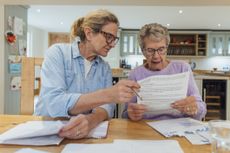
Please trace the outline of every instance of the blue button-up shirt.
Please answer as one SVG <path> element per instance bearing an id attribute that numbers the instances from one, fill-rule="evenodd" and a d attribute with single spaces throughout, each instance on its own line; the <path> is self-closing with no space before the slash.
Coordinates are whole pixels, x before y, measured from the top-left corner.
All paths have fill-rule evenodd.
<path id="1" fill-rule="evenodd" d="M 35 107 L 35 115 L 47 116 L 54 117 L 69 117 L 68 111 L 78 102 L 78 98 L 83 94 L 96 91 L 96 90 L 106 88 L 112 86 L 112 75 L 111 70 L 108 64 L 102 58 L 98 56 L 92 61 L 92 65 L 90 71 L 85 78 L 84 59 L 79 52 L 77 42 L 75 42 L 71 44 L 58 44 L 54 45 L 47 50 L 41 71 L 41 80 L 42 84 L 38 102 Z M 115 104 L 106 104 L 101 106 L 99 106 L 106 110 L 109 116 L 109 117 L 113 117 Z"/>

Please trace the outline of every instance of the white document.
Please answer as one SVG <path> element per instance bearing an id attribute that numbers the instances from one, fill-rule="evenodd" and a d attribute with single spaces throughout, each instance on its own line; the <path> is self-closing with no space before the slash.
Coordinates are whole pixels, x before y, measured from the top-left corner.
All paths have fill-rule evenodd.
<path id="1" fill-rule="evenodd" d="M 137 102 L 143 104 L 147 105 L 148 109 L 151 113 L 157 113 L 155 114 L 167 112 L 175 113 L 179 113 L 178 111 L 172 108 L 171 108 L 170 104 L 178 100 L 185 98 L 187 93 L 188 86 L 189 72 L 185 72 L 183 73 L 176 74 L 170 75 L 164 75 L 152 76 L 139 81 L 137 82 L 141 85 L 140 91 L 139 93 L 142 98 L 142 101 L 138 98 Z"/>
<path id="2" fill-rule="evenodd" d="M 91 130 L 88 136 L 90 138 L 104 138 L 108 135 L 107 134 L 108 129 L 109 121 L 105 121 L 103 122 L 102 122 L 95 128 Z"/>
<path id="3" fill-rule="evenodd" d="M 46 151 L 37 150 L 30 148 L 24 148 L 20 149 L 14 153 L 50 153 Z"/>
<path id="4" fill-rule="evenodd" d="M 28 145 L 35 145 L 39 146 L 40 145 L 57 145 L 64 139 L 59 137 L 58 136 L 57 134 L 59 131 L 64 125 L 65 124 L 60 121 L 28 121 L 28 122 L 20 124 L 11 129 L 0 135 L 0 144 L 9 144 Z"/>
<path id="5" fill-rule="evenodd" d="M 37 146 L 48 145 L 58 145 L 65 138 L 59 138 L 58 133 L 63 126 L 68 122 L 64 121 L 65 122 L 57 121 L 28 121 L 28 122 L 20 124 L 0 135 L 0 144 L 8 144 L 29 145 L 33 145 Z M 89 133 L 88 137 L 91 138 L 102 138 L 106 137 L 108 129 L 108 127 L 109 122 L 105 121 L 101 123 Z"/>
<path id="6" fill-rule="evenodd" d="M 74 152 L 83 153 L 132 153 L 148 153 L 152 152 L 163 153 L 183 153 L 183 152 L 179 144 L 176 140 L 114 140 L 114 142 L 109 144 L 70 144 L 66 145 L 62 152 L 63 153 L 76 153 Z"/>
<path id="7" fill-rule="evenodd" d="M 193 144 L 208 144 L 210 143 L 209 139 L 210 140 L 208 132 L 208 125 L 200 121 L 190 118 L 179 118 L 177 119 L 172 119 L 153 122 L 147 122 L 148 125 L 155 129 L 159 132 L 166 137 L 179 136 L 184 136 Z"/>
<path id="8" fill-rule="evenodd" d="M 152 151 L 159 153 L 183 153 L 183 152 L 179 144 L 176 140 L 114 140 L 114 142 L 113 143 L 93 144 L 67 144 L 63 150 L 62 153 L 75 153 L 77 149 L 77 153 L 98 153 L 96 152 L 103 153 L 145 153 L 154 152 Z"/>
<path id="9" fill-rule="evenodd" d="M 115 143 L 116 147 L 120 147 L 121 149 L 123 148 L 127 148 L 123 151 L 127 151 L 127 153 L 149 153 L 153 152 L 160 153 L 183 153 L 183 151 L 180 146 L 178 142 L 175 140 L 121 140 L 117 139 L 119 140 L 114 140 L 114 145 Z M 166 146 L 168 147 L 165 147 Z"/>

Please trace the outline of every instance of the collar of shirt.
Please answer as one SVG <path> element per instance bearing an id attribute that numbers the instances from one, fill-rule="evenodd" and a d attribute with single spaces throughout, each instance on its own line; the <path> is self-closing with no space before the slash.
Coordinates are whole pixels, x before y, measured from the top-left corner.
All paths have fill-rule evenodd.
<path id="1" fill-rule="evenodd" d="M 78 43 L 79 42 L 74 41 L 72 44 L 72 47 L 71 47 L 73 51 L 73 58 L 82 58 L 83 62 L 84 61 L 84 57 L 80 54 Z M 92 64 L 97 63 L 99 63 L 100 58 L 98 57 L 100 56 L 96 56 L 96 57 L 92 62 Z"/>

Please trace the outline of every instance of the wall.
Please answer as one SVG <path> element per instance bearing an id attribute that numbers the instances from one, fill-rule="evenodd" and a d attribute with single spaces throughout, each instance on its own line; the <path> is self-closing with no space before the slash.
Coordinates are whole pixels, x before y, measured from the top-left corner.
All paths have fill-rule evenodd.
<path id="1" fill-rule="evenodd" d="M 45 52 L 48 47 L 48 32 L 33 26 L 29 25 L 28 26 L 28 31 L 29 35 L 28 39 L 29 45 L 29 55 L 27 56 L 36 57 L 44 57 Z M 110 50 L 107 57 L 103 58 L 106 61 L 110 63 L 111 68 L 115 68 L 119 67 L 120 50 L 120 46 L 119 41 L 118 43 L 115 47 Z M 119 38 L 119 35 L 118 36 Z"/>
<path id="2" fill-rule="evenodd" d="M 219 70 L 223 70 L 223 67 L 226 66 L 230 67 L 230 57 L 224 56 L 214 56 L 214 57 L 196 58 L 190 58 L 186 59 L 186 61 L 192 61 L 196 63 L 196 68 L 194 69 L 208 70 L 212 70 L 213 68 L 217 68 Z M 136 67 L 136 64 L 141 65 L 143 62 L 144 57 L 140 55 L 132 55 L 125 57 L 128 65 L 129 63 L 132 67 L 132 68 Z M 185 59 L 186 58 L 176 58 L 176 60 L 185 60 Z M 171 58 L 170 59 L 171 61 Z"/>
<path id="3" fill-rule="evenodd" d="M 48 48 L 48 32 L 33 26 L 28 25 L 30 26 L 28 26 L 28 31 L 30 38 L 28 38 L 28 42 L 30 43 L 29 56 L 36 57 L 43 57 L 46 49 Z"/>
<path id="4" fill-rule="evenodd" d="M 5 42 L 5 46 L 3 50 L 4 52 L 4 57 L 3 55 L 4 61 L 4 72 L 3 72 L 5 80 L 4 83 L 5 81 L 4 89 L 5 89 L 4 93 L 5 97 L 4 102 L 5 100 L 4 109 L 4 113 L 7 114 L 17 114 L 19 113 L 20 99 L 20 91 L 14 91 L 10 90 L 10 82 L 12 77 L 15 76 L 20 76 L 20 74 L 10 74 L 8 68 L 8 56 L 11 55 L 18 55 L 18 53 L 16 52 L 12 52 L 12 50 L 14 50 L 12 46 L 10 45 L 5 41 L 2 42 Z M 23 35 L 21 36 L 17 35 L 17 40 L 21 39 L 26 41 L 27 33 L 27 8 L 23 6 L 11 5 L 5 5 L 4 8 L 4 21 L 8 21 L 8 17 L 11 16 L 16 16 L 22 19 L 25 24 L 23 26 Z M 6 31 L 10 29 L 8 25 L 8 22 L 5 22 L 4 27 L 4 31 Z M 18 42 L 18 41 L 17 41 L 16 46 L 17 48 Z"/>
<path id="5" fill-rule="evenodd" d="M 5 55 L 4 48 L 5 44 L 4 46 L 4 5 L 0 4 L 0 114 L 3 114 L 4 112 L 4 103 L 5 99 L 4 96 L 5 98 L 4 91 L 4 80 L 5 82 L 4 78 L 5 78 L 3 74 L 4 74 L 4 70 L 5 64 L 4 60 Z"/>
<path id="6" fill-rule="evenodd" d="M 217 56 L 215 57 L 209 57 L 202 59 L 196 59 L 192 60 L 196 63 L 196 66 L 197 64 L 196 69 L 213 70 L 211 69 L 216 68 L 219 70 L 223 70 L 223 67 L 226 66 L 230 66 L 230 57 L 222 56 Z"/>

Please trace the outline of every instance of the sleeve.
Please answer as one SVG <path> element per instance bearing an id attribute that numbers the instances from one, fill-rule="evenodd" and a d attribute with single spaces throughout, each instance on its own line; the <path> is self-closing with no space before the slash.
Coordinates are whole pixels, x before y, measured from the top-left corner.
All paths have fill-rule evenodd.
<path id="1" fill-rule="evenodd" d="M 57 46 L 52 46 L 46 53 L 46 54 L 42 67 L 41 74 L 42 84 L 40 98 L 42 103 L 44 103 L 45 107 L 47 110 L 48 115 L 52 117 L 69 117 L 68 112 L 75 104 L 80 96 L 82 95 L 78 93 L 67 93 L 67 86 L 66 82 L 65 69 L 64 58 L 61 50 L 62 49 Z M 66 50 L 69 51 L 71 50 Z"/>
<path id="2" fill-rule="evenodd" d="M 104 88 L 107 88 L 112 86 L 112 73 L 111 69 L 108 64 L 106 64 L 105 73 L 104 71 L 105 76 L 104 74 L 105 77 Z M 105 109 L 110 119 L 111 118 L 114 116 L 115 104 L 116 103 L 112 103 L 108 104 L 105 104 L 98 107 Z"/>
<path id="3" fill-rule="evenodd" d="M 206 107 L 206 103 L 202 100 L 201 95 L 200 96 L 199 91 L 196 83 L 192 72 L 191 69 L 192 68 L 188 68 L 189 73 L 190 73 L 189 77 L 189 81 L 188 88 L 187 96 L 194 96 L 196 100 L 198 108 L 198 112 L 197 113 L 193 118 L 198 119 L 196 120 L 200 120 L 205 117 L 207 111 Z"/>
<path id="4" fill-rule="evenodd" d="M 129 118 L 128 115 L 128 110 L 127 112 L 128 104 L 129 103 L 125 103 L 124 110 L 123 108 L 122 114 L 122 118 L 127 118 L 125 119 Z M 128 79 L 131 80 L 132 80 L 136 81 L 135 76 L 135 69 L 131 72 L 130 73 Z M 131 100 L 130 102 L 135 103 L 137 103 L 137 98 L 135 95 Z"/>

